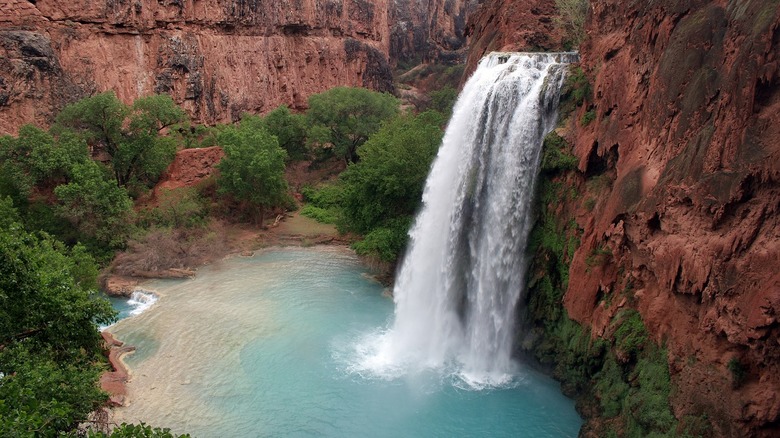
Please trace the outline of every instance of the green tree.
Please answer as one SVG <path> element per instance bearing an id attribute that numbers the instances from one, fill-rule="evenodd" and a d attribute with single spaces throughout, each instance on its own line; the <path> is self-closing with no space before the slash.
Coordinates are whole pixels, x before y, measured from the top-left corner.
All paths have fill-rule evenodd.
<path id="1" fill-rule="evenodd" d="M 159 136 L 163 130 L 186 119 L 185 113 L 166 95 L 156 95 L 137 99 L 131 108 L 120 102 L 113 92 L 109 91 L 79 101 L 64 108 L 57 117 L 58 133 L 66 128 L 74 130 L 82 135 L 90 143 L 103 150 L 110 157 L 115 179 L 120 186 L 125 186 L 135 181 L 146 185 L 153 184 L 174 158 L 176 147 L 175 143 L 171 138 Z"/>
<path id="2" fill-rule="evenodd" d="M 305 116 L 298 114 L 293 114 L 286 105 L 281 105 L 266 115 L 264 119 L 264 123 L 269 133 L 277 137 L 279 144 L 287 153 L 290 160 L 302 160 L 306 158 L 306 121 Z"/>
<path id="3" fill-rule="evenodd" d="M 59 215 L 69 220 L 79 231 L 82 235 L 105 247 L 118 248 L 124 244 L 130 232 L 130 225 L 133 212 L 132 203 L 125 189 L 111 182 L 102 167 L 93 161 L 89 161 L 82 164 L 75 165 L 72 170 L 72 178 L 69 183 L 56 187 L 54 192 L 60 203 L 58 210 Z"/>
<path id="4" fill-rule="evenodd" d="M 225 152 L 225 156 L 217 166 L 220 172 L 218 179 L 218 189 L 221 193 L 230 195 L 242 203 L 244 208 L 253 210 L 255 222 L 262 226 L 266 209 L 287 202 L 287 184 L 284 178 L 286 152 L 280 147 L 276 138 L 267 131 L 262 120 L 254 115 L 243 118 L 238 127 L 229 127 L 219 134 L 219 141 Z"/>
<path id="5" fill-rule="evenodd" d="M 12 196 L 15 200 L 17 205 L 23 204 L 35 185 L 53 186 L 64 181 L 73 165 L 86 161 L 89 157 L 86 143 L 72 134 L 67 133 L 56 139 L 51 134 L 31 125 L 25 125 L 20 128 L 17 138 L 6 136 L 0 137 L 0 196 Z"/>
<path id="6" fill-rule="evenodd" d="M 358 150 L 360 161 L 349 166 L 341 177 L 344 189 L 342 209 L 347 227 L 366 236 L 365 241 L 355 247 L 365 253 L 373 253 L 388 261 L 395 260 L 405 246 L 408 228 L 420 204 L 426 178 L 441 141 L 443 118 L 440 113 L 429 111 L 416 116 L 403 115 L 386 124 L 362 146 Z"/>
<path id="7" fill-rule="evenodd" d="M 98 269 L 82 249 L 69 250 L 46 235 L 38 236 L 27 233 L 17 220 L 18 216 L 7 199 L 0 202 L 0 258 L 0 436 L 56 436 L 59 432 L 71 430 L 91 412 L 103 403 L 107 397 L 96 385 L 100 374 L 102 341 L 96 325 L 110 323 L 116 315 L 109 303 L 90 287 Z"/>
<path id="8" fill-rule="evenodd" d="M 365 142 L 373 133 L 377 132 L 383 122 L 392 118 L 398 113 L 399 102 L 393 96 L 360 88 L 336 87 L 322 93 L 314 95 L 309 98 L 309 108 L 306 114 L 309 126 L 308 137 L 312 146 L 322 149 L 330 147 L 335 155 L 343 158 L 348 162 L 356 162 L 358 158 L 357 148 Z"/>
<path id="9" fill-rule="evenodd" d="M 432 91 L 429 94 L 431 100 L 430 103 L 430 109 L 437 111 L 443 114 L 446 119 L 449 119 L 452 113 L 453 107 L 457 99 L 458 93 L 456 89 L 450 86 L 446 86 L 438 90 Z"/>

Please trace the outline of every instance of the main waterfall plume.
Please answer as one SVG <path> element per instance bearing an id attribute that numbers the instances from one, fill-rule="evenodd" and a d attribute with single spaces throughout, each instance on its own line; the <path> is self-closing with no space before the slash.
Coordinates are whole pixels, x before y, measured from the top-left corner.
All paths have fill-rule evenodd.
<path id="1" fill-rule="evenodd" d="M 426 183 L 421 210 L 410 233 L 410 243 L 394 287 L 395 319 L 392 327 L 367 354 L 363 366 L 379 373 L 394 373 L 427 368 L 454 368 L 459 376 L 472 386 L 499 385 L 511 379 L 512 368 L 511 353 L 516 304 L 524 287 L 526 271 L 525 249 L 531 223 L 530 212 L 544 136 L 555 126 L 560 89 L 564 79 L 566 63 L 576 61 L 578 55 L 571 53 L 547 54 L 494 53 L 484 57 L 459 97 L 438 154 Z"/>

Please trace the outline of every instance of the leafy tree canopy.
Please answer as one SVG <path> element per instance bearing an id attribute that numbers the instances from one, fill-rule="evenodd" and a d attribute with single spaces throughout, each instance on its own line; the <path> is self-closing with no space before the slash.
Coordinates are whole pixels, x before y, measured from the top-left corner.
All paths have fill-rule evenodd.
<path id="1" fill-rule="evenodd" d="M 363 233 L 368 232 L 390 218 L 414 215 L 421 201 L 425 180 L 442 138 L 441 126 L 445 121 L 439 112 L 426 112 L 417 116 L 407 115 L 401 116 L 386 124 L 359 149 L 360 161 L 350 166 L 342 175 L 345 186 L 344 211 L 349 223 L 354 230 Z"/>
<path id="2" fill-rule="evenodd" d="M 0 138 L 0 196 L 12 196 L 18 204 L 23 203 L 30 194 L 33 187 L 37 185 L 61 182 L 66 178 L 71 167 L 76 164 L 86 161 L 89 157 L 86 143 L 73 134 L 67 133 L 56 139 L 50 134 L 32 125 L 25 125 L 20 128 L 18 137 L 4 136 Z"/>
<path id="3" fill-rule="evenodd" d="M 287 106 L 281 105 L 269 113 L 264 118 L 264 124 L 269 133 L 277 137 L 279 144 L 287 153 L 290 160 L 301 160 L 305 159 L 307 154 L 306 145 L 306 116 L 292 113 Z"/>
<path id="4" fill-rule="evenodd" d="M 72 167 L 72 177 L 69 183 L 56 187 L 54 192 L 60 203 L 58 210 L 59 215 L 69 220 L 79 231 L 85 237 L 93 240 L 101 246 L 112 248 L 118 248 L 123 245 L 130 232 L 129 228 L 133 212 L 132 203 L 125 189 L 118 186 L 110 180 L 104 169 L 92 160 Z"/>
<path id="5" fill-rule="evenodd" d="M 111 164 L 117 183 L 121 186 L 126 186 L 134 181 L 146 185 L 153 184 L 173 159 L 176 149 L 174 139 L 158 135 L 165 129 L 186 119 L 185 113 L 166 95 L 155 95 L 137 99 L 131 107 L 122 103 L 113 92 L 109 91 L 79 101 L 64 108 L 57 117 L 57 132 L 70 128 L 80 134 L 90 143 L 104 150 L 111 157 Z"/>
<path id="6" fill-rule="evenodd" d="M 265 209 L 287 202 L 287 185 L 284 175 L 286 152 L 280 147 L 276 138 L 267 131 L 261 118 L 254 116 L 248 116 L 243 119 L 238 127 L 229 127 L 219 134 L 219 141 L 225 152 L 225 156 L 217 166 L 220 172 L 218 180 L 219 192 L 230 195 L 255 210 L 255 219 L 262 225 Z"/>
<path id="7" fill-rule="evenodd" d="M 340 178 L 343 191 L 341 198 L 341 211 L 347 228 L 365 235 L 365 239 L 354 246 L 360 254 L 374 255 L 386 261 L 395 261 L 406 246 L 408 230 L 414 215 L 420 204 L 426 178 L 441 141 L 443 133 L 441 127 L 445 120 L 439 112 L 429 111 L 417 116 L 403 115 L 386 124 L 363 145 L 358 150 L 360 161 L 349 166 Z"/>
<path id="8" fill-rule="evenodd" d="M 97 325 L 111 322 L 115 314 L 107 300 L 100 298 L 94 288 L 97 269 L 91 258 L 80 245 L 70 249 L 44 234 L 39 236 L 24 231 L 9 199 L 0 199 L 0 436 L 55 436 L 61 431 L 71 430 L 106 399 L 96 384 L 101 370 L 100 362 L 101 340 Z"/>
<path id="9" fill-rule="evenodd" d="M 314 95 L 309 98 L 309 108 L 306 114 L 309 126 L 308 135 L 309 141 L 312 146 L 320 148 L 331 147 L 335 155 L 344 158 L 349 162 L 356 162 L 358 158 L 357 148 L 365 142 L 373 133 L 377 132 L 383 122 L 392 118 L 398 114 L 399 100 L 388 94 L 380 93 L 361 88 L 336 87 L 322 93 Z"/>

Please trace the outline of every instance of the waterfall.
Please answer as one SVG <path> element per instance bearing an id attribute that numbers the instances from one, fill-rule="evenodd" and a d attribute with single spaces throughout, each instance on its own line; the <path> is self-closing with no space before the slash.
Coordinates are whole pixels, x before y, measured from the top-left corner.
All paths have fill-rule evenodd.
<path id="1" fill-rule="evenodd" d="M 501 385 L 512 378 L 511 350 L 514 333 L 515 307 L 523 289 L 526 272 L 525 250 L 531 223 L 530 215 L 543 138 L 556 124 L 559 93 L 565 74 L 565 64 L 577 60 L 577 53 L 538 54 L 493 53 L 483 59 L 459 96 L 437 157 L 426 182 L 422 207 L 410 232 L 410 243 L 394 287 L 395 319 L 391 329 L 385 333 L 365 365 L 381 372 L 436 368 L 454 369 L 461 378 L 472 386 Z"/>

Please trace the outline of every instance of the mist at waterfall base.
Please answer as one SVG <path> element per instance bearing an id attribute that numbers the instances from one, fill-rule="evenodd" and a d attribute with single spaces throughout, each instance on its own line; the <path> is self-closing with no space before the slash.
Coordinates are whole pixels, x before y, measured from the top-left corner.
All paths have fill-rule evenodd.
<path id="1" fill-rule="evenodd" d="M 463 90 L 426 187 L 423 207 L 411 232 L 412 240 L 394 290 L 395 307 L 379 285 L 365 277 L 365 269 L 351 251 L 337 248 L 274 249 L 250 258 L 236 258 L 199 270 L 196 279 L 159 281 L 146 286 L 160 292 L 161 300 L 147 312 L 116 324 L 110 331 L 138 350 L 126 360 L 132 371 L 129 406 L 118 410 L 116 421 L 145 422 L 200 436 L 479 437 L 576 437 L 581 423 L 572 402 L 561 394 L 558 383 L 510 359 L 514 311 L 525 273 L 523 254 L 529 225 L 528 212 L 542 137 L 553 126 L 564 55 L 496 55 L 485 59 Z"/>
<path id="2" fill-rule="evenodd" d="M 383 330 L 393 320 L 393 301 L 382 293 L 382 286 L 366 277 L 366 269 L 352 252 L 344 248 L 319 247 L 270 249 L 253 257 L 237 257 L 199 270 L 196 278 L 189 280 L 157 280 L 144 286 L 161 294 L 158 303 L 144 313 L 118 322 L 109 331 L 138 350 L 125 358 L 132 376 L 129 386 L 130 405 L 115 410 L 115 421 L 153 424 L 198 437 L 568 437 L 576 436 L 581 423 L 572 401 L 561 395 L 558 383 L 534 371 L 519 368 L 512 384 L 479 391 L 466 388 L 457 377 L 432 372 L 414 373 L 390 379 L 355 372 L 364 356 L 358 347 L 368 334 Z"/>
<path id="3" fill-rule="evenodd" d="M 387 332 L 365 342 L 366 356 L 361 365 L 362 371 L 380 376 L 396 376 L 428 370 L 455 375 L 467 386 L 476 389 L 511 385 L 518 374 L 517 365 L 511 358 L 516 304 L 524 287 L 527 263 L 525 251 L 531 224 L 531 209 L 543 138 L 555 126 L 560 89 L 565 76 L 565 63 L 576 60 L 577 54 L 496 54 L 484 58 L 460 95 L 424 191 L 422 208 L 411 231 L 409 248 L 397 277 L 394 293 L 396 307 L 394 324 Z"/>

